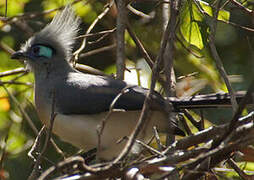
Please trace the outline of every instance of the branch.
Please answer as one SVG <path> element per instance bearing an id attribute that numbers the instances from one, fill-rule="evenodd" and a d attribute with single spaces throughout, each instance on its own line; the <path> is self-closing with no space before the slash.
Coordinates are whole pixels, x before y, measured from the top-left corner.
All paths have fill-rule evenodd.
<path id="1" fill-rule="evenodd" d="M 123 80 L 124 79 L 125 61 L 125 36 L 124 38 L 126 28 L 125 23 L 127 21 L 126 10 L 126 5 L 125 0 L 117 0 L 119 1 L 115 1 L 117 5 L 117 21 L 116 28 L 117 26 L 116 35 L 117 40 L 116 59 L 116 64 L 117 70 L 116 75 L 117 73 L 117 79 Z"/>
<path id="2" fill-rule="evenodd" d="M 14 75 L 22 73 L 25 73 L 29 71 L 24 68 L 15 68 L 17 69 L 13 69 L 8 71 L 0 72 L 0 78 L 2 77 L 11 76 L 9 75 Z"/>
<path id="3" fill-rule="evenodd" d="M 112 45 L 105 46 L 94 50 L 92 50 L 88 52 L 80 54 L 80 58 L 86 58 L 84 57 L 95 55 L 95 54 L 110 50 L 114 49 L 116 46 L 116 44 L 112 44 Z"/>
<path id="4" fill-rule="evenodd" d="M 41 151 L 38 156 L 34 166 L 32 172 L 29 177 L 28 180 L 32 180 L 36 178 L 38 174 L 39 170 L 39 167 L 41 163 L 42 159 L 42 157 L 46 151 L 47 148 L 50 141 L 53 128 L 54 121 L 57 114 L 55 112 L 55 91 L 52 92 L 52 97 L 51 112 L 49 126 L 47 129 L 46 134 L 46 138 L 43 146 Z"/>
<path id="5" fill-rule="evenodd" d="M 231 98 L 232 108 L 234 112 L 236 112 L 238 105 L 236 100 L 235 93 L 231 85 L 227 76 L 227 74 L 224 68 L 223 64 L 217 51 L 215 45 L 215 36 L 217 23 L 217 19 L 220 7 L 221 0 L 220 0 L 217 2 L 217 6 L 216 8 L 213 16 L 213 20 L 210 26 L 211 32 L 211 33 L 209 37 L 209 44 L 212 55 L 214 59 L 219 72 L 223 79 L 229 92 Z"/>
<path id="6" fill-rule="evenodd" d="M 79 58 L 79 54 L 82 52 L 86 45 L 87 40 L 86 37 L 87 34 L 91 34 L 90 33 L 95 26 L 99 21 L 100 20 L 108 13 L 113 4 L 113 0 L 111 0 L 109 4 L 108 4 L 104 10 L 93 22 L 89 27 L 86 32 L 85 35 L 81 36 L 83 37 L 84 37 L 84 38 L 81 45 L 78 50 L 77 50 L 73 53 L 74 59 L 74 64 L 76 63 Z"/>
<path id="7" fill-rule="evenodd" d="M 245 7 L 240 3 L 235 0 L 231 0 L 229 1 L 240 9 L 244 11 L 242 12 L 244 12 L 253 17 L 254 15 L 254 11 L 249 9 Z"/>

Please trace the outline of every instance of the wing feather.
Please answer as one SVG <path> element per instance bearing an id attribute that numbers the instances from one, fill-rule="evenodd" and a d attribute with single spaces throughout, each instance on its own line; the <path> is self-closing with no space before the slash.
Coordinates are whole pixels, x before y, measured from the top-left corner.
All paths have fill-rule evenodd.
<path id="1" fill-rule="evenodd" d="M 112 102 L 121 92 L 124 88 L 129 87 L 126 93 L 121 94 L 114 105 L 114 109 L 134 110 L 138 110 L 142 108 L 148 89 L 143 88 L 138 86 L 129 86 L 126 82 L 105 77 L 79 73 L 71 73 L 66 80 L 65 87 L 57 86 L 56 99 L 56 106 L 58 111 L 64 114 L 93 114 L 108 111 Z M 158 96 L 160 100 L 159 104 L 163 105 L 163 101 L 162 97 Z"/>

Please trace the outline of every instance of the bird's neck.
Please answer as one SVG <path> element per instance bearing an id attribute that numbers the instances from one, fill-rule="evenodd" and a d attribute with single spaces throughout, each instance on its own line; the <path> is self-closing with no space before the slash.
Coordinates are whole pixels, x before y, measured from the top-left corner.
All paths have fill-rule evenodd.
<path id="1" fill-rule="evenodd" d="M 45 65 L 40 67 L 38 66 L 33 69 L 34 74 L 35 78 L 35 102 L 38 112 L 39 116 L 41 120 L 44 124 L 47 124 L 50 116 L 51 110 L 51 106 L 53 96 L 52 96 L 55 89 L 60 84 L 64 83 L 65 79 L 67 78 L 69 73 L 76 71 L 68 64 L 57 64 L 57 66 L 54 66 L 54 64 L 49 64 L 51 65 Z"/>
<path id="2" fill-rule="evenodd" d="M 37 81 L 40 80 L 44 81 L 46 80 L 55 79 L 55 77 L 65 77 L 71 72 L 75 72 L 76 70 L 72 67 L 71 66 L 68 62 L 60 62 L 62 63 L 54 64 L 46 64 L 39 66 L 37 66 L 33 67 L 33 71 L 35 76 L 35 80 Z"/>

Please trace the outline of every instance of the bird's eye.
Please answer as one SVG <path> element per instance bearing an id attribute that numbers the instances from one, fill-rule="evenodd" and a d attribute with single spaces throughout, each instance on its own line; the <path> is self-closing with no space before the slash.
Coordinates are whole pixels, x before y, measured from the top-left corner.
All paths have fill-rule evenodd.
<path id="1" fill-rule="evenodd" d="M 40 47 L 38 46 L 34 46 L 32 49 L 32 53 L 35 55 L 39 55 L 40 49 Z"/>
<path id="2" fill-rule="evenodd" d="M 41 57 L 42 55 L 42 57 L 51 58 L 53 54 L 53 49 L 47 46 L 40 45 L 36 45 L 32 47 L 32 54 L 35 56 Z"/>

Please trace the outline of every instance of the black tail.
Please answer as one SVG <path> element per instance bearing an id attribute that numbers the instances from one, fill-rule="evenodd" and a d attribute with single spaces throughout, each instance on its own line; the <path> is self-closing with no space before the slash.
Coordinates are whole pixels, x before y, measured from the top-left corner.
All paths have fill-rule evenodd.
<path id="1" fill-rule="evenodd" d="M 173 105 L 173 106 L 177 112 L 178 111 L 182 109 L 189 109 L 208 108 L 228 107 L 231 107 L 230 95 L 227 93 L 215 93 L 213 94 L 200 95 L 190 96 L 192 97 L 179 98 L 171 97 L 167 98 Z M 245 94 L 245 92 L 240 91 L 236 93 L 236 99 L 238 103 L 242 100 Z M 253 100 L 251 99 L 249 99 L 248 104 L 253 104 Z"/>

